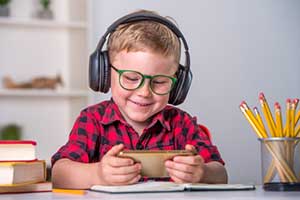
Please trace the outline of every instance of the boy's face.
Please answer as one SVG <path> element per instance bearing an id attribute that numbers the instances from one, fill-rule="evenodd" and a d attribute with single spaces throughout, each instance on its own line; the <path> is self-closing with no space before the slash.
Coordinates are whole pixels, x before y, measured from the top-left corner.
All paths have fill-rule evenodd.
<path id="1" fill-rule="evenodd" d="M 160 111 L 168 104 L 169 94 L 163 95 L 158 95 L 152 92 L 150 88 L 150 79 L 145 79 L 144 85 L 139 88 L 135 90 L 126 90 L 120 86 L 119 79 L 119 74 L 115 70 L 111 69 L 111 90 L 112 96 L 115 102 L 118 106 L 122 114 L 128 123 L 132 125 L 147 125 L 147 120 L 152 116 Z M 144 51 L 130 52 L 122 51 L 117 53 L 112 61 L 113 66 L 120 70 L 133 70 L 141 73 L 145 75 L 161 75 L 174 76 L 177 69 L 177 65 L 172 57 L 166 57 L 160 54 L 153 53 L 148 51 Z"/>

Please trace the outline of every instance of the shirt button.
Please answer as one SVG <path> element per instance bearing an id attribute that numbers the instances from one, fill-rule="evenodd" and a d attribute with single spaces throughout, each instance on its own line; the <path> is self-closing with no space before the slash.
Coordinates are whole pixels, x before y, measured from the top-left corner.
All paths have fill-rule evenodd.
<path id="1" fill-rule="evenodd" d="M 144 149 L 143 145 L 139 143 L 137 143 L 136 149 L 139 150 L 140 150 Z"/>

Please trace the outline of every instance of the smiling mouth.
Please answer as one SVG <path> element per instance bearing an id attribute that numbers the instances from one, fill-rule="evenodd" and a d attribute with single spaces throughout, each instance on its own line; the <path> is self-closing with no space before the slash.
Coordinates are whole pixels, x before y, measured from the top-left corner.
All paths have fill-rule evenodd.
<path id="1" fill-rule="evenodd" d="M 131 100 L 129 101 L 136 105 L 144 107 L 152 105 L 152 103 L 144 103 L 136 102 Z"/>

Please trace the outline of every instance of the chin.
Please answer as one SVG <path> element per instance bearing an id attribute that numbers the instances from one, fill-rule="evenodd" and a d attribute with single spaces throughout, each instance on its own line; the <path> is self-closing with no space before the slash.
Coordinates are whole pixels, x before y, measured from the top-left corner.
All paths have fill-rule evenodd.
<path id="1" fill-rule="evenodd" d="M 135 115 L 133 116 L 129 116 L 129 118 L 133 121 L 135 121 L 141 123 L 145 122 L 152 116 L 146 115 L 148 116 L 142 115 L 144 116 Z"/>

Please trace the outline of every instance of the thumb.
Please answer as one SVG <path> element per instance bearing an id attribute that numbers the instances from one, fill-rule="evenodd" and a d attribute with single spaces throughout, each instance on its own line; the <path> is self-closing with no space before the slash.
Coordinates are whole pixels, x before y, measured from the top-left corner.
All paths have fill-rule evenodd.
<path id="1" fill-rule="evenodd" d="M 192 145 L 190 144 L 186 144 L 185 149 L 186 150 L 193 152 L 196 152 L 196 148 Z"/>
<path id="2" fill-rule="evenodd" d="M 114 146 L 107 152 L 107 155 L 112 156 L 116 156 L 120 151 L 124 149 L 124 145 L 123 144 L 119 144 Z"/>

